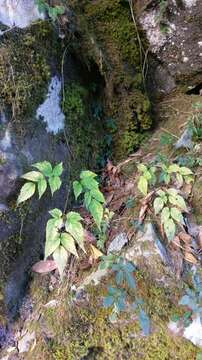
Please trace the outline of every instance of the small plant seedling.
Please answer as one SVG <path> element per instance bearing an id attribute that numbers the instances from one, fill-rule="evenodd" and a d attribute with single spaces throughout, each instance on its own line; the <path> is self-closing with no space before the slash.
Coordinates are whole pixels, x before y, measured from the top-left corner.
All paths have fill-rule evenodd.
<path id="1" fill-rule="evenodd" d="M 82 171 L 80 175 L 80 180 L 78 181 L 74 181 L 73 184 L 73 188 L 76 201 L 82 193 L 83 195 L 83 204 L 85 208 L 89 211 L 93 218 L 100 231 L 101 229 L 101 223 L 103 219 L 104 210 L 102 205 L 106 202 L 102 193 L 99 189 L 99 184 L 97 180 L 96 179 L 97 175 L 94 173 L 90 171 Z"/>
<path id="2" fill-rule="evenodd" d="M 52 217 L 47 223 L 46 228 L 45 256 L 45 259 L 51 255 L 52 255 L 58 267 L 61 278 L 62 277 L 67 261 L 68 257 L 68 253 L 70 253 L 77 257 L 78 255 L 76 248 L 76 243 L 85 253 L 84 242 L 84 230 L 81 221 L 82 219 L 79 213 L 74 212 L 70 212 L 64 215 L 63 215 L 61 210 L 55 208 L 49 212 Z"/>
<path id="3" fill-rule="evenodd" d="M 57 5 L 55 6 L 51 6 L 44 0 L 35 0 L 35 2 L 37 6 L 40 13 L 47 12 L 51 20 L 54 22 L 57 20 L 58 16 L 64 14 L 65 10 L 66 9 L 62 6 Z"/>
<path id="4" fill-rule="evenodd" d="M 23 179 L 28 180 L 22 187 L 19 195 L 17 201 L 18 205 L 32 197 L 34 194 L 36 189 L 38 189 L 39 200 L 42 197 L 46 190 L 48 184 L 51 191 L 52 197 L 56 191 L 60 189 L 62 183 L 60 177 L 63 171 L 63 167 L 62 163 L 57 164 L 53 168 L 49 161 L 42 161 L 44 162 L 39 162 L 31 165 L 39 171 L 32 171 L 25 174 L 21 176 Z"/>

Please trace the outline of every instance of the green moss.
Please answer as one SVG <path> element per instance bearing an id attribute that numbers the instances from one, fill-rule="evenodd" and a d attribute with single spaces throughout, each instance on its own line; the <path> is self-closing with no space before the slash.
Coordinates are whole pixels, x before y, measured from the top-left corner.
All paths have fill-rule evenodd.
<path id="1" fill-rule="evenodd" d="M 144 132 L 150 128 L 152 123 L 150 115 L 150 106 L 149 101 L 144 89 L 142 75 L 142 67 L 138 37 L 127 2 L 116 0 L 106 0 L 94 1 L 84 0 L 78 3 L 72 0 L 70 2 L 78 18 L 78 24 L 81 34 L 79 51 L 84 54 L 84 58 L 88 60 L 90 65 L 92 59 L 96 62 L 106 81 L 105 111 L 106 115 L 116 120 L 118 130 L 114 137 L 114 156 L 117 160 L 123 158 L 136 149 L 140 144 L 144 136 Z M 144 37 L 139 29 L 139 33 L 144 44 Z"/>
<path id="2" fill-rule="evenodd" d="M 13 120 L 17 121 L 16 129 L 20 131 L 19 122 L 27 120 L 44 96 L 50 76 L 50 65 L 53 57 L 55 57 L 59 45 L 59 41 L 54 33 L 53 27 L 47 22 L 39 22 L 25 30 L 17 29 L 4 35 L 0 49 L 0 78 L 1 84 L 0 95 L 1 101 L 0 105 L 4 108 L 11 110 Z M 58 62 L 61 55 L 57 52 Z"/>
<path id="3" fill-rule="evenodd" d="M 71 179 L 75 180 L 78 176 L 80 172 L 84 167 L 89 168 L 96 168 L 96 160 L 99 153 L 99 140 L 102 135 L 103 130 L 101 121 L 94 118 L 92 114 L 92 101 L 93 101 L 91 93 L 78 83 L 75 82 L 66 87 L 63 102 L 63 110 L 66 117 L 66 132 L 68 135 L 68 145 L 71 151 L 70 158 L 70 167 Z"/>
<path id="4" fill-rule="evenodd" d="M 38 326 L 38 335 L 39 343 L 28 359 L 40 358 L 41 360 L 51 358 L 57 360 L 75 360 L 84 358 L 86 355 L 90 359 L 109 359 L 116 360 L 117 358 L 124 359 L 130 358 L 131 359 L 166 360 L 170 359 L 175 360 L 187 360 L 194 359 L 196 354 L 197 350 L 191 343 L 179 337 L 174 337 L 168 332 L 167 325 L 170 316 L 176 312 L 176 307 L 169 299 L 169 295 L 162 289 L 157 287 L 141 273 L 137 273 L 138 289 L 141 296 L 144 296 L 145 305 L 146 309 L 150 316 L 152 325 L 152 332 L 150 336 L 146 337 L 141 336 L 140 329 L 135 314 L 122 314 L 118 322 L 114 324 L 110 323 L 109 318 L 110 310 L 104 309 L 101 305 L 101 299 L 105 293 L 107 279 L 104 280 L 102 286 L 94 287 L 88 285 L 86 300 L 76 303 L 72 303 L 65 290 L 57 296 L 61 304 L 54 311 L 46 309 L 43 313 L 41 322 L 43 327 Z M 51 339 L 48 345 L 43 341 L 41 333 L 45 328 L 47 333 L 51 334 Z M 44 358 L 42 354 L 46 354 Z"/>

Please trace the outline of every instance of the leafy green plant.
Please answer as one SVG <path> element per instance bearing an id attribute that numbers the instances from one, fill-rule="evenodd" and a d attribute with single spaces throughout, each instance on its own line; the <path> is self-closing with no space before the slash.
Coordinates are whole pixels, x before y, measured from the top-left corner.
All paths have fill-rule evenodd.
<path id="1" fill-rule="evenodd" d="M 148 185 L 150 184 L 154 185 L 156 182 L 156 178 L 155 174 L 156 170 L 156 167 L 153 166 L 150 168 L 143 164 L 138 164 L 138 170 L 141 174 L 141 175 L 138 182 L 138 189 L 144 194 L 142 195 L 147 195 L 148 189 Z"/>
<path id="2" fill-rule="evenodd" d="M 47 12 L 52 21 L 54 22 L 56 21 L 58 16 L 64 14 L 65 10 L 66 9 L 62 6 L 57 5 L 53 6 L 51 6 L 44 0 L 35 0 L 35 2 L 37 6 L 40 13 Z"/>
<path id="3" fill-rule="evenodd" d="M 99 189 L 99 184 L 97 180 L 96 179 L 96 174 L 90 171 L 82 171 L 80 175 L 80 180 L 78 181 L 74 181 L 73 183 L 73 187 L 74 193 L 76 200 L 78 199 L 81 194 L 83 194 L 83 204 L 87 210 L 88 211 L 89 211 L 99 229 L 101 229 L 101 223 L 103 219 L 103 215 L 104 211 L 103 206 L 105 200 L 103 195 Z"/>
<path id="4" fill-rule="evenodd" d="M 153 203 L 154 210 L 156 215 L 160 215 L 161 223 L 162 224 L 167 237 L 168 241 L 172 241 L 175 235 L 176 231 L 176 224 L 184 224 L 182 212 L 187 210 L 186 204 L 182 196 L 178 192 L 175 188 L 169 188 L 164 191 L 159 189 L 156 193 L 158 195 L 155 199 Z"/>
<path id="5" fill-rule="evenodd" d="M 165 182 L 163 183 L 168 184 L 171 182 L 173 174 L 174 176 L 175 174 L 176 179 L 180 186 L 182 186 L 184 182 L 188 184 L 192 181 L 193 181 L 193 172 L 188 168 L 184 166 L 181 167 L 177 164 L 172 164 L 168 166 L 167 166 L 164 164 L 162 164 L 162 170 L 160 176 L 160 182 Z"/>
<path id="6" fill-rule="evenodd" d="M 161 163 L 150 167 L 148 167 L 143 164 L 141 164 L 137 166 L 139 171 L 141 174 L 139 178 L 138 185 L 138 189 L 146 196 L 148 191 L 148 187 L 152 185 L 156 185 L 157 182 L 160 183 L 164 182 L 167 185 L 172 182 L 177 181 L 180 186 L 182 186 L 184 182 L 188 184 L 194 180 L 193 178 L 193 174 L 192 170 L 184 166 L 182 166 L 182 167 L 177 164 L 171 164 L 171 165 L 163 163 Z"/>
<path id="7" fill-rule="evenodd" d="M 197 141 L 202 139 L 202 103 L 200 102 L 196 102 L 198 103 L 194 103 L 192 106 L 195 111 L 191 117 L 189 118 L 188 125 L 188 130 L 191 132 L 193 139 Z"/>
<path id="8" fill-rule="evenodd" d="M 37 189 L 38 189 L 39 200 L 42 197 L 46 190 L 48 184 L 49 186 L 53 197 L 55 191 L 60 189 L 62 183 L 60 177 L 63 171 L 63 165 L 64 164 L 60 163 L 52 167 L 51 163 L 47 161 L 42 161 L 44 162 L 39 162 L 31 165 L 39 171 L 32 171 L 25 174 L 21 176 L 23 179 L 28 180 L 22 187 L 19 195 L 17 201 L 17 205 L 27 200 L 32 197 Z"/>
<path id="9" fill-rule="evenodd" d="M 173 145 L 176 139 L 175 138 L 172 134 L 167 133 L 163 133 L 160 137 L 160 145 L 162 146 L 169 145 Z"/>
<path id="10" fill-rule="evenodd" d="M 126 310 L 128 299 L 128 294 L 125 288 L 127 287 L 130 290 L 136 290 L 136 284 L 135 279 L 133 274 L 136 269 L 134 265 L 121 257 L 113 254 L 106 255 L 108 256 L 103 256 L 100 265 L 100 269 L 110 269 L 114 273 L 115 279 L 115 286 L 108 287 L 107 295 L 103 299 L 103 306 L 107 308 L 112 307 L 112 312 L 110 316 L 110 321 L 115 321 L 118 314 L 122 311 Z M 150 331 L 150 322 L 148 317 L 142 307 L 143 301 L 136 296 L 132 296 L 133 301 L 130 306 L 137 313 L 140 326 L 145 335 L 148 335 Z"/>
<path id="11" fill-rule="evenodd" d="M 77 249 L 76 248 L 76 243 L 85 253 L 84 242 L 84 231 L 83 227 L 81 223 L 82 219 L 78 213 L 72 211 L 64 215 L 61 210 L 56 208 L 48 212 L 53 217 L 48 220 L 46 227 L 45 257 L 45 259 L 51 255 L 52 255 L 58 267 L 61 278 L 62 276 L 67 262 L 68 256 L 68 252 L 78 257 Z"/>

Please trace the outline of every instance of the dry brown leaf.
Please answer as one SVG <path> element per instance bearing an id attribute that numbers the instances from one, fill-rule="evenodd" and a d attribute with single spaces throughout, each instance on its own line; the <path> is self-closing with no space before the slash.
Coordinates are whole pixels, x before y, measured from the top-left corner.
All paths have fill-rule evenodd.
<path id="1" fill-rule="evenodd" d="M 178 232 L 178 236 L 180 239 L 181 240 L 186 244 L 190 243 L 192 239 L 192 237 L 188 234 L 182 231 L 179 233 Z"/>
<path id="2" fill-rule="evenodd" d="M 146 214 L 148 207 L 147 203 L 146 205 L 143 205 L 140 210 L 139 215 L 139 222 L 142 223 Z"/>
<path id="3" fill-rule="evenodd" d="M 58 268 L 57 267 L 57 266 L 54 260 L 43 260 L 45 261 L 40 261 L 33 265 L 32 267 L 32 271 L 38 273 L 40 273 L 41 274 L 50 272 Z"/>
<path id="4" fill-rule="evenodd" d="M 189 252 L 185 252 L 184 256 L 185 260 L 193 264 L 197 264 L 197 259 Z"/>
<path id="5" fill-rule="evenodd" d="M 104 254 L 98 249 L 94 246 L 95 245 L 90 244 L 91 253 L 94 260 L 96 260 L 103 256 Z"/>
<path id="6" fill-rule="evenodd" d="M 199 230 L 197 238 L 198 242 L 199 248 L 202 249 L 202 226 L 199 226 Z"/>
<path id="7" fill-rule="evenodd" d="M 171 245 L 175 250 L 179 248 L 181 248 L 180 242 L 180 238 L 177 236 L 175 236 L 171 243 Z"/>
<path id="8" fill-rule="evenodd" d="M 151 191 L 151 192 L 147 194 L 147 196 L 143 199 L 142 204 L 143 205 L 145 205 L 149 203 L 152 197 L 155 192 L 156 191 Z"/>

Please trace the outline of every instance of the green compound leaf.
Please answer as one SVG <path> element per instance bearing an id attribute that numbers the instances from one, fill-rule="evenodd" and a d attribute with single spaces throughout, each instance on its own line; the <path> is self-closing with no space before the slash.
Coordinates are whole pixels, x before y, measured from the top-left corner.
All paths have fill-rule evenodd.
<path id="1" fill-rule="evenodd" d="M 171 164 L 173 165 L 170 165 L 168 169 L 168 173 L 175 173 L 179 172 L 180 168 L 179 165 L 175 164 Z"/>
<path id="2" fill-rule="evenodd" d="M 63 277 L 64 270 L 66 266 L 68 257 L 68 254 L 66 250 L 63 246 L 60 245 L 54 252 L 53 254 L 53 258 L 55 261 L 58 267 L 58 268 L 61 278 Z"/>
<path id="3" fill-rule="evenodd" d="M 37 184 L 38 188 L 39 198 L 40 199 L 45 192 L 47 188 L 47 182 L 45 178 L 43 178 L 39 180 Z"/>
<path id="4" fill-rule="evenodd" d="M 63 221 L 64 220 L 60 219 L 53 218 L 48 221 L 46 227 L 46 234 L 45 253 L 45 259 L 52 254 L 55 250 L 60 244 L 60 237 L 59 230 L 61 227 L 63 223 Z"/>
<path id="5" fill-rule="evenodd" d="M 18 197 L 17 202 L 18 205 L 23 202 L 27 200 L 33 196 L 35 192 L 36 186 L 33 182 L 27 182 L 27 183 L 23 185 L 20 191 L 20 193 Z"/>
<path id="6" fill-rule="evenodd" d="M 168 241 L 172 241 L 175 235 L 176 230 L 176 226 L 173 220 L 174 219 L 168 219 L 164 224 L 164 228 Z"/>
<path id="7" fill-rule="evenodd" d="M 51 162 L 45 161 L 41 162 L 39 162 L 32 165 L 32 166 L 36 168 L 43 173 L 44 176 L 48 176 L 48 177 L 52 175 L 52 165 L 49 163 Z"/>
<path id="8" fill-rule="evenodd" d="M 78 257 L 78 254 L 76 249 L 75 242 L 74 238 L 69 234 L 65 233 L 62 233 L 60 237 L 61 244 L 63 245 L 66 250 L 77 257 Z"/>
<path id="9" fill-rule="evenodd" d="M 55 176 L 61 176 L 61 175 L 63 171 L 63 163 L 62 162 L 58 164 L 53 168 L 53 170 L 52 174 Z"/>
<path id="10" fill-rule="evenodd" d="M 146 196 L 147 194 L 148 187 L 148 183 L 147 179 L 143 176 L 140 176 L 138 184 L 138 188 L 142 194 Z"/>
<path id="11" fill-rule="evenodd" d="M 62 183 L 59 177 L 57 176 L 50 176 L 48 180 L 52 195 L 53 196 L 56 191 L 60 189 Z"/>
<path id="12" fill-rule="evenodd" d="M 74 181 L 73 184 L 73 188 L 75 199 L 77 200 L 80 195 L 81 194 L 83 189 L 82 188 L 82 187 L 79 181 Z"/>
<path id="13" fill-rule="evenodd" d="M 154 210 L 156 215 L 161 211 L 164 206 L 164 202 L 162 198 L 161 197 L 157 197 L 154 201 L 153 206 L 154 206 Z"/>
<path id="14" fill-rule="evenodd" d="M 93 199 L 92 200 L 89 206 L 89 210 L 91 214 L 92 215 L 95 222 L 99 229 L 100 229 L 101 222 L 103 218 L 103 207 L 97 200 Z"/>
<path id="15" fill-rule="evenodd" d="M 82 179 L 81 182 L 82 187 L 85 187 L 83 188 L 89 190 L 98 189 L 98 185 L 99 185 L 97 181 L 92 177 L 86 177 Z"/>
<path id="16" fill-rule="evenodd" d="M 43 179 L 43 175 L 40 172 L 36 171 L 33 171 L 29 172 L 21 176 L 21 178 L 31 181 L 36 182 L 41 181 L 39 180 Z"/>

